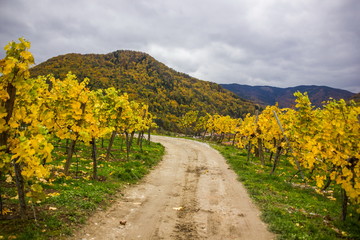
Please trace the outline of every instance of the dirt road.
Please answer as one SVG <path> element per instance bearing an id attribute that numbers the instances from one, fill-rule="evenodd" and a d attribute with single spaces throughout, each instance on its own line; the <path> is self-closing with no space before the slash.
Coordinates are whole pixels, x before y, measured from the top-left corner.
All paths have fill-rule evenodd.
<path id="1" fill-rule="evenodd" d="M 238 239 L 255 240 L 275 239 L 274 235 L 268 232 L 265 224 L 259 219 L 259 211 L 252 203 L 242 184 L 237 181 L 235 173 L 229 169 L 223 157 L 216 151 L 206 144 L 184 139 L 178 139 L 166 137 L 154 136 L 152 140 L 163 144 L 166 149 L 166 154 L 162 162 L 146 177 L 137 185 L 128 188 L 121 199 L 117 200 L 112 207 L 105 211 L 97 213 L 89 219 L 88 224 L 71 239 L 93 240 L 114 239 L 187 239 Z"/>

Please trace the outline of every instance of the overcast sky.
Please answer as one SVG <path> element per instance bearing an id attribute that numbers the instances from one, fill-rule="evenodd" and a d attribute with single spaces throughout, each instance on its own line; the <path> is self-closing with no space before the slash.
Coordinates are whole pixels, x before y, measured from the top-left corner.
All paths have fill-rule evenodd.
<path id="1" fill-rule="evenodd" d="M 300 85 L 324 85 L 348 90 L 360 93 L 360 0 L 354 0 L 131 0 L 0 0 L 0 42 L 1 46 L 0 57 L 4 57 L 4 47 L 9 41 L 24 37 L 32 43 L 31 51 L 34 55 L 37 64 L 52 57 L 68 53 L 107 53 L 122 49 L 135 50 L 145 52 L 172 68 L 203 80 L 221 83 L 235 83 L 253 85 L 268 85 L 280 87 L 288 87 Z"/>

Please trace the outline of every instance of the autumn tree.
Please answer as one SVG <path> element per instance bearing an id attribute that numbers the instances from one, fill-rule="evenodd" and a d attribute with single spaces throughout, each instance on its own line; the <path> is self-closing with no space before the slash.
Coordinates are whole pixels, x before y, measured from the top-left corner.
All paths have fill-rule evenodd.
<path id="1" fill-rule="evenodd" d="M 47 84 L 41 78 L 33 80 L 29 78 L 29 66 L 34 63 L 34 59 L 32 55 L 28 50 L 31 43 L 20 37 L 20 43 L 11 42 L 5 47 L 6 55 L 4 59 L 0 60 L 0 71 L 2 75 L 0 79 L 0 174 L 7 172 L 14 176 L 16 184 L 20 207 L 20 214 L 23 219 L 26 215 L 25 185 L 32 179 L 33 184 L 29 186 L 31 190 L 27 195 L 31 197 L 42 191 L 41 186 L 36 182 L 40 179 L 46 178 L 49 173 L 46 162 L 51 160 L 51 152 L 53 147 L 49 142 L 47 138 L 47 131 L 39 120 L 41 114 L 47 109 L 42 105 L 44 99 L 41 93 L 47 90 Z"/>

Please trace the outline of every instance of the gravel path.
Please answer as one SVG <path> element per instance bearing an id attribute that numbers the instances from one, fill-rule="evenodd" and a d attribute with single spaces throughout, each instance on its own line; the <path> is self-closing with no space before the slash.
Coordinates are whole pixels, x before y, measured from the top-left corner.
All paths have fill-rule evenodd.
<path id="1" fill-rule="evenodd" d="M 236 180 L 236 175 L 227 165 L 224 158 L 207 144 L 189 140 L 158 136 L 154 136 L 151 140 L 162 143 L 166 149 L 166 154 L 162 162 L 147 176 L 138 184 L 130 187 L 123 192 L 124 196 L 117 200 L 108 210 L 98 212 L 91 217 L 86 225 L 75 234 L 71 239 L 78 240 L 101 240 L 122 239 L 126 240 L 137 239 L 212 239 L 216 240 L 223 239 L 235 239 L 258 240 L 275 239 L 275 235 L 267 231 L 266 226 L 259 218 L 259 211 L 252 203 L 242 184 Z"/>

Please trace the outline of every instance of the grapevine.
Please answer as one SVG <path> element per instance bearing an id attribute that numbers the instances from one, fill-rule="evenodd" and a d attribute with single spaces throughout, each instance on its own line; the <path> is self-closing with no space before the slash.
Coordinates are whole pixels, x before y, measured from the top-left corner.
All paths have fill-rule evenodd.
<path id="1" fill-rule="evenodd" d="M 64 174 L 70 175 L 71 161 L 77 142 L 81 141 L 88 145 L 92 145 L 93 173 L 93 179 L 97 179 L 97 167 L 96 144 L 97 139 L 102 138 L 111 133 L 112 142 L 116 134 L 131 134 L 131 139 L 127 138 L 127 146 L 128 160 L 132 138 L 136 131 L 143 132 L 154 126 L 152 114 L 148 112 L 148 106 L 134 101 L 129 101 L 127 94 L 121 94 L 113 88 L 93 91 L 88 88 L 89 78 L 79 82 L 76 76 L 70 73 L 63 79 L 57 79 L 51 75 L 47 76 L 40 76 L 34 79 L 30 78 L 29 68 L 35 61 L 29 50 L 31 43 L 20 37 L 19 43 L 11 42 L 5 47 L 6 57 L 0 61 L 0 175 L 7 176 L 7 182 L 16 182 L 21 218 L 26 218 L 27 202 L 26 197 L 36 201 L 42 200 L 45 196 L 42 185 L 47 182 L 51 182 L 50 176 L 52 156 L 53 145 L 50 143 L 55 139 L 65 139 L 70 141 L 64 168 Z M 109 144 L 108 155 L 113 145 Z"/>

